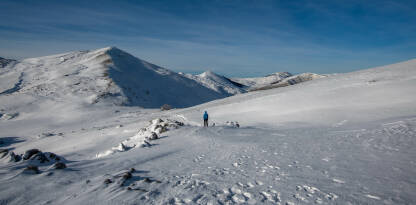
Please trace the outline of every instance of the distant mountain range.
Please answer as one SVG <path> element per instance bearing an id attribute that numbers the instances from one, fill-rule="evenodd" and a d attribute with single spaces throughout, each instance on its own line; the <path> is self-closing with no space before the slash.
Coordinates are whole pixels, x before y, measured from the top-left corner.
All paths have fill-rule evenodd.
<path id="1" fill-rule="evenodd" d="M 268 76 L 256 78 L 228 78 L 209 71 L 196 75 L 177 73 L 142 60 L 114 47 L 109 47 L 96 50 L 86 51 L 79 51 L 43 57 L 25 59 L 21 61 L 0 58 L 0 82 L 0 95 L 15 95 L 22 94 L 58 101 L 76 101 L 89 104 L 104 103 L 111 103 L 120 105 L 137 106 L 145 108 L 158 108 L 166 103 L 177 108 L 187 107 L 230 96 L 251 91 L 275 88 L 299 83 L 325 76 L 309 73 L 295 75 L 285 72 L 272 74 Z"/>
<path id="2" fill-rule="evenodd" d="M 2 58 L 0 56 L 0 68 L 2 68 L 13 62 L 17 62 L 15 60 Z"/>

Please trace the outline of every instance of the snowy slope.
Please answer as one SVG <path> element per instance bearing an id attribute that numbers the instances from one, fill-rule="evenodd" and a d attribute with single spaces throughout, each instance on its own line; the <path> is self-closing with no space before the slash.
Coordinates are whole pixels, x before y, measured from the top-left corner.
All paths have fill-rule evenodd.
<path id="1" fill-rule="evenodd" d="M 416 71 L 416 60 L 411 60 L 406 62 L 355 72 L 343 74 L 334 74 L 327 77 L 295 85 L 282 88 L 250 93 L 204 104 L 204 109 L 209 109 L 213 116 L 229 116 L 229 121 L 238 120 L 250 125 L 268 124 L 274 126 L 289 123 L 297 126 L 306 125 L 328 125 L 342 121 L 354 123 L 362 121 L 384 119 L 392 115 L 403 116 L 410 114 L 409 111 L 416 111 L 413 109 L 415 96 L 412 94 L 415 87 Z"/>
<path id="2" fill-rule="evenodd" d="M 293 85 L 304 82 L 312 80 L 319 79 L 324 77 L 326 76 L 312 73 L 301 73 L 303 74 L 294 75 L 271 83 L 267 85 L 266 83 L 266 85 L 256 86 L 249 89 L 249 91 L 264 90 L 282 87 Z"/>
<path id="3" fill-rule="evenodd" d="M 293 75 L 292 74 L 288 72 L 278 72 L 265 76 L 266 77 L 248 78 L 232 78 L 232 80 L 236 82 L 244 85 L 252 89 L 260 87 L 262 87 L 275 83 L 279 82 L 284 79 L 289 77 Z"/>
<path id="4" fill-rule="evenodd" d="M 248 78 L 228 78 L 224 76 L 219 75 L 211 71 L 207 71 L 198 75 L 187 74 L 179 73 L 184 76 L 195 81 L 208 88 L 214 90 L 219 93 L 229 95 L 234 95 L 251 91 L 271 89 L 276 88 L 283 87 L 300 83 L 321 78 L 325 77 L 324 75 L 320 75 L 312 73 L 304 73 L 296 75 L 293 75 L 287 72 L 279 72 L 268 75 L 264 77 Z"/>
<path id="5" fill-rule="evenodd" d="M 350 73 L 333 75 L 291 86 L 240 94 L 193 107 L 162 112 L 152 109 L 114 105 L 106 103 L 84 104 L 62 101 L 45 101 L 32 94 L 17 95 L 25 86 L 26 75 L 1 89 L 12 89 L 9 94 L 0 94 L 0 148 L 20 154 L 32 148 L 55 153 L 65 158 L 68 169 L 56 170 L 48 164 L 39 164 L 39 173 L 35 174 L 23 169 L 33 161 L 10 162 L 10 154 L 3 156 L 0 152 L 0 202 L 6 204 L 411 204 L 415 201 L 416 151 L 416 108 L 414 90 L 416 86 L 416 60 Z M 216 127 L 203 128 L 201 120 L 204 109 L 208 111 L 211 125 L 216 122 Z M 141 146 L 143 141 L 151 131 L 159 132 L 159 139 L 150 141 L 151 146 Z M 169 126 L 178 120 L 185 125 L 164 130 L 164 122 Z M 97 158 L 97 154 L 105 152 L 118 149 L 107 156 Z M 240 128 L 231 125 L 228 121 L 238 121 Z M 20 77 L 5 73 L 12 79 Z M 126 146 L 117 146 L 124 142 Z"/>
<path id="6" fill-rule="evenodd" d="M 200 83 L 200 84 L 221 94 L 229 95 L 233 95 L 238 94 L 245 92 L 245 91 L 242 87 L 243 85 L 238 84 L 223 76 L 221 76 L 211 71 L 207 71 L 198 75 L 186 74 L 180 73 L 183 75 L 188 78 Z"/>
<path id="7" fill-rule="evenodd" d="M 26 59 L 12 66 L 8 66 L 6 70 L 1 73 L 0 93 L 5 93 L 17 95 L 24 95 L 39 96 L 57 101 L 68 101 L 93 104 L 100 102 L 123 105 L 140 106 L 146 108 L 157 108 L 164 104 L 169 104 L 175 107 L 187 107 L 227 96 L 215 92 L 195 82 L 176 73 L 139 59 L 114 47 L 89 51 L 81 51 L 37 58 Z"/>

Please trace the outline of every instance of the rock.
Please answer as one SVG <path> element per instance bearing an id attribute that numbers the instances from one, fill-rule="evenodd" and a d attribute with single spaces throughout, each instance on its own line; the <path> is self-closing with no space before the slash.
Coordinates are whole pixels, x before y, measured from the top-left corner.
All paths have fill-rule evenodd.
<path id="1" fill-rule="evenodd" d="M 142 141 L 145 143 L 140 146 L 142 147 L 150 147 L 153 145 L 146 140 Z"/>
<path id="2" fill-rule="evenodd" d="M 147 137 L 145 137 L 149 140 L 154 140 L 159 139 L 159 136 L 154 132 L 153 132 Z"/>
<path id="3" fill-rule="evenodd" d="M 184 126 L 184 123 L 179 121 L 176 121 L 175 119 L 174 123 L 179 126 Z"/>
<path id="4" fill-rule="evenodd" d="M 0 149 L 0 158 L 1 158 L 5 157 L 8 153 L 9 152 L 8 149 Z"/>
<path id="5" fill-rule="evenodd" d="M 32 165 L 28 165 L 24 170 L 25 173 L 33 173 L 38 174 L 39 172 L 39 170 L 37 166 Z"/>
<path id="6" fill-rule="evenodd" d="M 49 155 L 49 157 L 48 158 L 56 161 L 60 161 L 61 159 L 59 156 L 53 153 L 48 152 L 46 153 L 45 154 L 45 155 Z"/>
<path id="7" fill-rule="evenodd" d="M 18 162 L 23 158 L 19 155 L 17 155 L 12 151 L 9 152 L 10 160 L 8 161 L 13 162 Z"/>
<path id="8" fill-rule="evenodd" d="M 105 185 L 106 184 L 109 184 L 113 182 L 111 179 L 108 178 L 104 180 Z"/>
<path id="9" fill-rule="evenodd" d="M 65 163 L 61 162 L 57 162 L 53 165 L 54 169 L 65 169 L 67 167 Z"/>
<path id="10" fill-rule="evenodd" d="M 167 130 L 167 125 L 164 126 L 159 124 L 155 126 L 154 130 L 155 132 L 161 134 L 159 133 L 163 133 L 169 130 Z"/>
<path id="11" fill-rule="evenodd" d="M 165 111 L 173 109 L 172 108 L 172 106 L 168 104 L 163 104 L 165 105 L 162 105 L 160 109 L 162 110 L 160 111 Z"/>
<path id="12" fill-rule="evenodd" d="M 127 173 L 123 174 L 122 178 L 125 180 L 130 179 L 132 176 L 133 175 L 129 172 L 125 172 Z"/>
<path id="13" fill-rule="evenodd" d="M 50 161 L 44 153 L 40 152 L 36 153 L 31 159 L 32 160 L 36 160 L 40 162 L 41 163 L 49 162 Z"/>
<path id="14" fill-rule="evenodd" d="M 149 122 L 152 124 L 159 124 L 165 121 L 161 120 L 163 119 L 158 118 L 156 119 L 155 119 Z"/>
<path id="15" fill-rule="evenodd" d="M 40 150 L 36 149 L 29 149 L 31 150 L 27 150 L 24 155 L 23 158 L 24 160 L 28 160 L 29 159 L 34 155 L 40 152 Z"/>

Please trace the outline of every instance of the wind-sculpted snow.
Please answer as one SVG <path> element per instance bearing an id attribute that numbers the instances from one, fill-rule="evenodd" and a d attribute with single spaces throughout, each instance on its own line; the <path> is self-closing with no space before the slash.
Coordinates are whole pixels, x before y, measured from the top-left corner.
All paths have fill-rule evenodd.
<path id="1" fill-rule="evenodd" d="M 416 60 L 345 74 L 337 74 L 291 86 L 245 93 L 188 108 L 163 111 L 129 106 L 122 106 L 103 102 L 115 97 L 102 97 L 94 104 L 86 103 L 86 99 L 99 88 L 106 87 L 106 81 L 99 78 L 89 87 L 82 87 L 85 96 L 79 101 L 80 93 L 70 91 L 73 80 L 85 77 L 82 85 L 87 85 L 97 71 L 86 65 L 68 68 L 60 67 L 66 74 L 41 66 L 35 66 L 50 61 L 45 59 L 24 59 L 25 65 L 14 67 L 18 72 L 11 72 L 7 66 L 2 72 L 1 91 L 11 88 L 18 82 L 21 70 L 25 72 L 19 91 L 0 96 L 0 204 L 289 204 L 411 204 L 415 201 L 416 151 L 416 113 L 414 89 L 416 85 Z M 94 58 L 111 66 L 115 58 L 109 59 L 101 50 L 94 52 L 82 52 L 48 57 L 61 66 L 75 62 L 89 62 Z M 50 92 L 55 78 L 68 85 L 59 92 Z M 57 165 L 47 153 L 57 153 L 69 163 Z M 204 110 L 209 113 L 209 127 L 202 127 Z M 98 159 L 96 154 L 107 151 L 112 153 Z M 169 75 L 169 71 L 156 69 L 157 74 Z M 37 72 L 27 72 L 27 66 L 36 68 Z M 45 157 L 52 162 L 40 163 Z"/>
<path id="2" fill-rule="evenodd" d="M 161 119 L 155 119 L 149 122 L 151 123 L 147 127 L 141 128 L 138 133 L 134 136 L 127 139 L 122 142 L 117 146 L 113 147 L 109 150 L 99 153 L 95 156 L 98 158 L 107 156 L 113 154 L 117 152 L 124 152 L 136 147 L 148 147 L 152 146 L 151 141 L 159 139 L 161 134 L 166 132 L 172 129 L 176 129 L 184 125 L 183 123 L 175 120 L 166 119 L 165 121 Z"/>

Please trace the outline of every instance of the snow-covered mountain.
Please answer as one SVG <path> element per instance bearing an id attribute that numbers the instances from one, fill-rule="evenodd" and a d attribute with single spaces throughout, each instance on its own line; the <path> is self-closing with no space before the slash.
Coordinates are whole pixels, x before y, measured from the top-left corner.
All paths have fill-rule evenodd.
<path id="1" fill-rule="evenodd" d="M 229 95 L 217 92 L 201 85 L 196 82 L 176 73 L 139 59 L 115 47 L 110 47 L 91 51 L 81 51 L 36 58 L 26 59 L 1 71 L 0 80 L 0 93 L 15 94 L 21 94 L 44 97 L 52 100 L 90 103 L 109 102 L 113 104 L 133 105 L 145 108 L 157 108 L 164 104 L 168 104 L 174 107 L 187 107 L 227 96 Z"/>
<path id="2" fill-rule="evenodd" d="M 288 72 L 279 72 L 268 75 L 264 77 L 246 78 L 228 78 L 224 76 L 219 75 L 211 71 L 207 71 L 198 75 L 179 73 L 190 79 L 194 80 L 202 85 L 215 91 L 222 94 L 229 95 L 233 95 L 253 91 L 270 89 L 288 86 L 298 84 L 304 82 L 321 78 L 326 76 L 312 73 L 305 73 L 294 75 Z"/>
<path id="3" fill-rule="evenodd" d="M 165 111 L 129 106 L 131 95 L 124 93 L 129 85 L 142 86 L 157 78 L 171 86 L 177 86 L 176 79 L 220 95 L 215 89 L 210 89 L 202 83 L 139 60 L 114 48 L 108 48 L 92 51 L 84 51 L 24 60 L 0 70 L 0 202 L 7 204 L 238 204 L 411 204 L 415 201 L 416 151 L 416 60 L 344 74 L 336 74 L 292 86 L 244 93 L 186 108 Z M 273 82 L 277 84 L 293 79 L 297 82 L 315 76 L 305 75 L 298 78 L 288 76 Z M 202 113 L 208 110 L 210 127 L 202 127 Z M 225 80 L 211 75 L 207 79 L 218 81 Z M 146 82 L 142 85 L 133 81 L 138 78 Z M 130 79 L 121 73 L 134 74 Z M 105 96 L 97 97 L 97 93 L 109 93 Z"/>
<path id="4" fill-rule="evenodd" d="M 294 75 L 275 81 L 267 85 L 268 84 L 264 84 L 257 86 L 249 88 L 249 91 L 265 90 L 270 89 L 288 86 L 297 84 L 308 81 L 322 78 L 327 76 L 311 73 L 301 73 L 303 74 Z"/>
<path id="5" fill-rule="evenodd" d="M 200 84 L 217 92 L 224 95 L 232 95 L 239 94 L 245 92 L 244 88 L 243 90 L 244 85 L 242 85 L 231 80 L 230 79 L 223 76 L 217 74 L 211 71 L 207 71 L 198 75 L 187 74 L 179 73 L 186 77 L 200 83 Z"/>
<path id="6" fill-rule="evenodd" d="M 16 62 L 15 60 L 11 59 L 7 59 L 0 57 L 0 68 L 2 68 L 6 66 L 11 63 Z"/>
<path id="7" fill-rule="evenodd" d="M 55 101 L 66 101 L 91 104 L 104 103 L 138 106 L 145 108 L 158 108 L 165 104 L 178 108 L 187 107 L 245 92 L 266 87 L 271 88 L 277 83 L 284 83 L 283 79 L 290 77 L 291 73 L 277 73 L 261 78 L 250 78 L 230 79 L 209 71 L 196 75 L 177 73 L 142 60 L 114 47 L 110 47 L 101 49 L 88 51 L 80 51 L 35 58 L 25 59 L 21 61 L 16 61 L 8 59 L 0 59 L 1 66 L 5 68 L 1 69 L 0 81 L 0 94 L 8 94 L 17 97 L 24 95 L 33 98 L 39 98 Z M 288 82 L 298 83 L 310 78 L 297 78 Z"/>
<path id="8" fill-rule="evenodd" d="M 249 89 L 253 89 L 270 85 L 274 83 L 280 82 L 282 80 L 291 76 L 292 76 L 292 74 L 288 72 L 278 72 L 265 76 L 265 77 L 245 78 L 232 78 L 231 80 L 235 82 L 239 83 L 246 86 Z"/>

